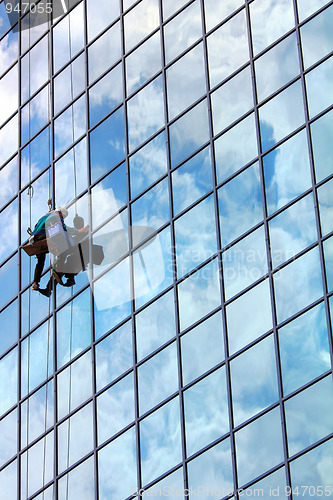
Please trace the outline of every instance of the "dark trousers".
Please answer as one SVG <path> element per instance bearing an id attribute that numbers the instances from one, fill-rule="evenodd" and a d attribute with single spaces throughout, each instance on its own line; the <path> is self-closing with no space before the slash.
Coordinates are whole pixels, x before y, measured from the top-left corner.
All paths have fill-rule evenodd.
<path id="1" fill-rule="evenodd" d="M 44 266 L 45 262 L 46 254 L 41 254 L 37 256 L 37 262 L 34 273 L 34 282 L 39 283 L 40 281 Z"/>

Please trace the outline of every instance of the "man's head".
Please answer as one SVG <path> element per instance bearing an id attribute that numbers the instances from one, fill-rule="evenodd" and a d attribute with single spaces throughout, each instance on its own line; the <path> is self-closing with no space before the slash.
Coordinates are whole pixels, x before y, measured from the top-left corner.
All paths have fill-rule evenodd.
<path id="1" fill-rule="evenodd" d="M 56 210 L 56 212 L 60 213 L 63 218 L 65 219 L 68 215 L 68 210 L 64 207 L 58 207 Z"/>

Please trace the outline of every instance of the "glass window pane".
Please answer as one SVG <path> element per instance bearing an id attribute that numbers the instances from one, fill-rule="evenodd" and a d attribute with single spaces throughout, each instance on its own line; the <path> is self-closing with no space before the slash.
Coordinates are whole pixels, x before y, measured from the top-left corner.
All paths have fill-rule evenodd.
<path id="1" fill-rule="evenodd" d="M 132 339 L 132 334 L 131 323 L 129 321 L 116 330 L 102 341 L 96 345 L 95 349 L 96 361 L 96 380 L 97 390 L 100 390 L 130 368 L 133 364 Z"/>
<path id="2" fill-rule="evenodd" d="M 46 484 L 53 479 L 54 471 L 54 436 L 52 431 L 44 438 L 40 440 L 21 456 L 21 500 L 28 498 L 35 492 L 42 488 L 44 484 Z"/>
<path id="3" fill-rule="evenodd" d="M 108 0 L 100 0 L 97 7 L 94 0 L 87 0 L 87 12 L 88 34 L 88 41 L 90 41 L 96 36 L 115 19 L 119 16 L 119 2 L 111 2 Z"/>
<path id="4" fill-rule="evenodd" d="M 289 134 L 295 129 L 302 125 L 305 120 L 304 115 L 302 92 L 301 83 L 298 81 L 292 85 L 265 104 L 259 110 L 262 150 L 264 151 L 271 147 L 277 142 Z"/>
<path id="5" fill-rule="evenodd" d="M 0 65 L 0 72 L 1 74 L 6 71 L 6 70 L 18 57 L 18 28 L 17 24 L 15 28 L 16 32 L 14 34 L 12 29 L 6 36 L 4 36 L 0 42 L 0 50 L 2 54 L 5 54 L 5 57 L 2 57 Z"/>
<path id="6" fill-rule="evenodd" d="M 2 329 L 3 333 L 0 337 L 0 355 L 3 353 L 15 343 L 17 342 L 18 338 L 18 301 L 16 300 L 0 313 L 0 322 Z"/>
<path id="7" fill-rule="evenodd" d="M 0 129 L 0 166 L 2 166 L 18 148 L 18 115 L 16 115 Z"/>
<path id="8" fill-rule="evenodd" d="M 180 326 L 180 330 L 184 330 L 202 317 L 221 305 L 218 263 L 216 259 L 214 260 L 187 278 L 178 285 L 179 303 Z"/>
<path id="9" fill-rule="evenodd" d="M 324 372 L 330 369 L 330 360 L 328 340 L 328 335 L 325 311 L 325 305 L 322 303 L 299 317 L 279 330 L 279 342 L 281 365 L 283 384 L 285 394 L 289 393 L 320 375 Z"/>
<path id="10" fill-rule="evenodd" d="M 323 247 L 326 272 L 327 286 L 329 292 L 333 290 L 333 237 L 330 237 L 329 239 L 324 242 Z"/>
<path id="11" fill-rule="evenodd" d="M 138 362 L 156 349 L 161 345 L 176 335 L 174 299 L 173 291 L 171 290 L 150 305 L 138 314 L 136 316 L 136 330 L 137 356 Z"/>
<path id="12" fill-rule="evenodd" d="M 271 0 L 257 0 L 250 4 L 251 27 L 252 31 L 253 47 L 254 53 L 255 55 L 261 51 L 285 33 L 293 28 L 295 23 L 294 19 L 293 6 L 292 0 L 281 0 L 272 4 Z"/>
<path id="13" fill-rule="evenodd" d="M 162 127 L 164 126 L 163 86 L 161 77 L 158 77 L 127 102 L 127 107 L 129 134 L 129 149 L 131 151 L 137 147 Z"/>
<path id="14" fill-rule="evenodd" d="M 135 418 L 134 384 L 133 374 L 131 373 L 104 392 L 97 398 L 97 410 L 98 432 L 98 444 L 102 443 L 131 423 Z M 113 418 L 109 418 L 111 414 Z"/>
<path id="15" fill-rule="evenodd" d="M 137 457 L 135 428 L 133 427 L 98 452 L 99 476 L 99 500 L 109 500 L 112 498 L 127 498 L 137 490 L 137 478 L 136 461 Z"/>
<path id="16" fill-rule="evenodd" d="M 247 496 L 261 496 L 265 498 L 269 498 L 269 496 L 274 496 L 281 499 L 286 497 L 286 480 L 286 476 L 284 468 L 280 468 L 280 469 L 264 478 L 245 490 Z"/>
<path id="17" fill-rule="evenodd" d="M 197 154 L 172 173 L 173 204 L 175 216 L 176 215 L 199 198 L 212 189 L 213 186 L 210 150 L 208 147 Z"/>
<path id="18" fill-rule="evenodd" d="M 238 467 L 238 478 L 240 486 L 251 480 L 278 464 L 284 460 L 283 453 L 282 439 L 281 418 L 279 408 L 275 408 L 240 430 L 235 435 L 237 467 Z"/>
<path id="19" fill-rule="evenodd" d="M 176 342 L 170 345 L 151 358 L 138 368 L 139 411 L 141 415 L 159 403 L 178 390 L 178 375 L 177 352 Z"/>
<path id="20" fill-rule="evenodd" d="M 0 101 L 7 104 L 1 106 L 0 111 L 0 124 L 2 125 L 13 113 L 17 111 L 18 105 L 18 64 L 16 64 L 7 74 L 0 79 Z"/>
<path id="21" fill-rule="evenodd" d="M 296 34 L 292 34 L 255 61 L 256 82 L 258 94 L 258 100 L 261 101 L 280 88 L 298 75 L 300 71 L 297 45 Z"/>
<path id="22" fill-rule="evenodd" d="M 218 183 L 225 179 L 255 158 L 258 154 L 256 132 L 256 128 L 254 115 L 253 113 L 226 132 L 214 142 L 216 165 L 217 169 Z"/>
<path id="23" fill-rule="evenodd" d="M 58 462 L 59 474 L 91 451 L 93 448 L 93 408 L 92 403 L 90 403 L 61 424 L 58 428 Z"/>
<path id="24" fill-rule="evenodd" d="M 77 58 L 58 75 L 54 80 L 54 113 L 56 114 L 70 102 L 74 100 L 85 88 L 85 65 L 84 56 L 83 54 Z"/>
<path id="25" fill-rule="evenodd" d="M 2 283 L 6 283 L 6 287 L 3 287 L 1 292 L 0 303 L 0 308 L 3 308 L 18 292 L 18 256 L 17 254 L 0 267 L 0 278 Z"/>
<path id="26" fill-rule="evenodd" d="M 223 361 L 224 357 L 224 349 L 222 325 L 222 318 L 219 312 L 214 315 L 188 332 L 187 334 L 181 337 L 182 372 L 183 380 L 183 385 L 187 384 L 217 364 Z"/>
<path id="27" fill-rule="evenodd" d="M 252 227 L 258 223 L 263 219 L 263 211 L 259 167 L 258 162 L 247 169 L 219 189 L 218 193 L 220 220 L 221 239 L 223 247 Z"/>
<path id="28" fill-rule="evenodd" d="M 307 131 L 303 130 L 263 157 L 266 198 L 268 214 L 272 213 L 286 204 L 311 187 L 312 184 L 306 132 Z"/>
<path id="29" fill-rule="evenodd" d="M 0 37 L 2 37 L 4 33 L 6 33 L 15 23 L 17 19 L 17 13 L 15 12 L 12 13 L 12 17 L 9 18 L 9 17 L 6 10 L 6 5 L 4 1 L 0 6 L 0 20 L 1 18 L 0 24 L 1 28 L 0 29 Z"/>
<path id="30" fill-rule="evenodd" d="M 17 423 L 18 421 L 17 410 L 16 409 L 0 421 L 0 437 L 1 441 L 0 456 L 0 464 L 1 466 L 14 456 L 17 452 Z"/>
<path id="31" fill-rule="evenodd" d="M 105 33 L 96 41 L 88 49 L 89 73 L 89 82 L 91 83 L 95 80 L 114 64 L 121 56 L 121 46 L 120 25 L 119 21 Z"/>
<path id="32" fill-rule="evenodd" d="M 317 190 L 319 205 L 320 218 L 322 235 L 324 236 L 333 230 L 333 179 L 318 188 Z"/>
<path id="33" fill-rule="evenodd" d="M 161 70 L 161 59 L 160 34 L 158 31 L 126 58 L 126 75 L 127 93 L 128 95 L 141 86 L 154 75 Z"/>
<path id="34" fill-rule="evenodd" d="M 55 155 L 57 157 L 82 135 L 86 132 L 86 119 L 85 96 L 82 96 L 75 102 L 55 120 L 54 126 L 55 128 Z"/>
<path id="35" fill-rule="evenodd" d="M 49 85 L 41 90 L 31 101 L 29 101 L 21 111 L 21 144 L 25 143 L 45 126 L 46 126 L 49 120 L 50 112 L 50 89 Z M 62 138 L 66 135 L 66 131 L 62 131 Z"/>
<path id="36" fill-rule="evenodd" d="M 167 24 L 164 27 L 165 57 L 166 65 L 179 54 L 185 50 L 197 40 L 202 37 L 202 22 L 201 17 L 200 2 L 197 0 L 190 5 Z"/>
<path id="37" fill-rule="evenodd" d="M 225 367 L 222 367 L 188 389 L 184 393 L 185 424 L 187 457 L 191 455 L 195 452 L 217 439 L 229 430 L 228 408 L 225 375 Z"/>
<path id="38" fill-rule="evenodd" d="M 0 472 L 0 488 L 2 493 L 6 498 L 17 497 L 17 460 L 14 460 L 13 462 Z"/>
<path id="39" fill-rule="evenodd" d="M 62 206 L 66 205 L 75 198 L 87 187 L 87 147 L 86 138 L 85 138 L 77 144 L 67 153 L 56 162 L 55 175 L 55 186 L 57 206 Z"/>
<path id="40" fill-rule="evenodd" d="M 333 21 L 333 7 L 331 6 L 326 9 L 321 13 L 300 28 L 304 65 L 305 69 L 312 65 L 333 50 L 333 43 L 331 33 L 331 28 Z"/>
<path id="41" fill-rule="evenodd" d="M 277 401 L 279 397 L 278 392 L 278 385 L 276 369 L 276 363 L 274 347 L 274 337 L 271 335 L 266 338 L 230 362 L 233 401 L 234 421 L 236 426 Z"/>
<path id="42" fill-rule="evenodd" d="M 269 281 L 266 279 L 234 301 L 227 305 L 226 310 L 228 330 L 228 339 L 230 354 L 235 352 L 258 337 L 272 328 L 272 319 Z M 246 323 L 244 323 L 244 318 L 247 318 Z M 259 310 L 260 314 L 255 313 Z"/>
<path id="43" fill-rule="evenodd" d="M 80 2 L 75 8 L 54 27 L 53 32 L 53 46 L 54 68 L 55 72 L 59 70 L 69 59 L 74 57 L 84 46 L 84 25 L 85 27 L 84 19 L 83 2 Z"/>
<path id="44" fill-rule="evenodd" d="M 196 150 L 202 145 L 209 140 L 209 131 L 208 116 L 207 101 L 205 100 L 197 105 L 170 126 L 171 167 L 174 167 Z"/>
<path id="45" fill-rule="evenodd" d="M 230 440 L 228 438 L 207 451 L 188 463 L 188 472 L 190 493 L 193 492 L 190 496 L 191 500 L 198 498 L 207 498 L 208 494 L 212 498 L 219 498 L 232 495 L 233 491 L 233 480 L 231 460 Z"/>
<path id="46" fill-rule="evenodd" d="M 249 60 L 248 37 L 246 23 L 245 9 L 244 9 L 228 21 L 207 38 L 208 55 L 209 65 L 210 86 L 213 87 L 223 80 L 239 68 Z"/>
<path id="47" fill-rule="evenodd" d="M 67 500 L 72 500 L 88 498 L 93 498 L 94 494 L 94 461 L 92 456 L 58 481 L 58 496 Z"/>
<path id="48" fill-rule="evenodd" d="M 143 485 L 148 483 L 169 469 L 177 465 L 182 460 L 181 449 L 180 419 L 179 402 L 178 396 L 141 421 L 140 426 L 141 462 L 142 469 L 141 470 Z"/>
<path id="49" fill-rule="evenodd" d="M 0 212 L 0 232 L 2 236 L 1 244 L 0 249 L 0 263 L 4 260 L 11 254 L 16 250 L 18 243 L 18 201 L 17 199 Z"/>
<path id="50" fill-rule="evenodd" d="M 267 271 L 267 261 L 264 228 L 260 227 L 227 250 L 222 255 L 223 261 L 225 293 L 227 300 L 240 291 L 264 275 Z"/>
<path id="51" fill-rule="evenodd" d="M 21 59 L 21 95 L 22 103 L 32 96 L 47 80 L 49 76 L 48 47 L 48 36 L 46 36 L 36 45 Z"/>
<path id="52" fill-rule="evenodd" d="M 333 110 L 332 110 L 310 125 L 315 169 L 317 183 L 332 173 L 333 169 L 333 149 L 331 146 L 331 138 L 333 134 Z"/>
<path id="53" fill-rule="evenodd" d="M 99 81 L 89 89 L 89 110 L 90 126 L 93 126 L 113 110 L 117 106 L 121 103 L 123 95 L 122 80 L 122 71 L 121 64 L 119 64 Z"/>
<path id="54" fill-rule="evenodd" d="M 175 236 L 176 248 L 177 270 L 177 276 L 181 277 L 195 267 L 199 265 L 202 261 L 206 260 L 217 251 L 216 226 L 215 220 L 214 201 L 213 195 L 207 198 L 187 212 L 175 221 Z"/>
<path id="55" fill-rule="evenodd" d="M 305 75 L 309 112 L 309 117 L 312 118 L 326 108 L 332 105 L 333 85 L 333 57 L 330 58 Z"/>
<path id="56" fill-rule="evenodd" d="M 167 163 L 166 140 L 165 131 L 164 131 L 153 139 L 132 156 L 129 158 L 131 195 L 132 199 L 163 175 L 167 170 Z"/>
<path id="57" fill-rule="evenodd" d="M 319 298 L 323 295 L 323 288 L 318 248 L 314 248 L 301 257 L 286 266 L 273 276 L 274 282 L 276 305 L 278 322 L 283 321 L 308 305 Z"/>
<path id="58" fill-rule="evenodd" d="M 33 179 L 51 163 L 51 147 L 50 128 L 48 127 L 41 131 L 21 152 L 21 187 L 23 187 Z"/>
<path id="59" fill-rule="evenodd" d="M 21 406 L 21 415 L 20 419 L 21 429 L 21 448 L 24 448 L 44 433 L 54 425 L 54 407 L 53 400 L 55 388 L 54 389 L 53 380 L 45 385 L 22 403 Z"/>
<path id="60" fill-rule="evenodd" d="M 333 390 L 332 377 L 328 376 L 285 402 L 285 408 L 287 432 L 289 455 L 291 456 L 314 443 L 332 432 L 332 421 L 331 417 L 333 409 Z"/>
<path id="61" fill-rule="evenodd" d="M 205 94 L 206 90 L 203 50 L 203 46 L 201 42 L 199 45 L 194 48 L 171 66 L 167 71 L 167 88 L 169 119 L 172 119 L 198 99 Z"/>
<path id="62" fill-rule="evenodd" d="M 0 170 L 0 183 L 1 187 L 0 194 L 0 208 L 5 204 L 17 193 L 18 189 L 18 160 L 17 156 Z"/>
<path id="63" fill-rule="evenodd" d="M 48 300 L 40 294 L 30 288 L 28 288 L 21 296 L 21 334 L 22 336 L 46 318 L 49 313 L 49 300 Z M 50 273 L 45 274 L 40 283 L 41 288 L 45 288 L 50 276 Z"/>
<path id="64" fill-rule="evenodd" d="M 310 194 L 305 197 L 269 221 L 269 226 L 270 240 L 272 264 L 273 268 L 281 264 L 285 261 L 293 257 L 305 248 L 313 243 L 317 240 L 316 220 L 315 217 L 313 195 Z"/>
<path id="65" fill-rule="evenodd" d="M 214 92 L 211 97 L 212 101 L 213 121 L 214 133 L 216 134 L 238 119 L 252 108 L 253 108 L 253 96 L 251 75 L 249 66 L 247 67 Z"/>
<path id="66" fill-rule="evenodd" d="M 299 17 L 300 22 L 301 22 L 323 6 L 328 3 L 330 3 L 326 0 L 297 0 L 297 4 Z"/>
<path id="67" fill-rule="evenodd" d="M 187 0 L 173 0 L 173 3 L 168 0 L 164 0 L 162 1 L 163 13 L 163 19 L 165 20 L 187 3 Z M 131 0 L 123 0 L 126 1 L 133 1 Z"/>
<path id="68" fill-rule="evenodd" d="M 179 468 L 178 470 L 161 480 L 154 484 L 152 487 L 145 489 L 141 492 L 142 498 L 149 499 L 155 497 L 161 496 L 161 492 L 171 493 L 171 491 L 174 492 L 177 490 L 182 492 L 184 488 L 183 475 L 183 469 Z"/>
<path id="69" fill-rule="evenodd" d="M 159 25 L 159 8 L 157 0 L 143 0 L 124 16 L 125 46 L 127 52 L 150 33 Z M 148 11 L 150 15 L 146 15 Z"/>

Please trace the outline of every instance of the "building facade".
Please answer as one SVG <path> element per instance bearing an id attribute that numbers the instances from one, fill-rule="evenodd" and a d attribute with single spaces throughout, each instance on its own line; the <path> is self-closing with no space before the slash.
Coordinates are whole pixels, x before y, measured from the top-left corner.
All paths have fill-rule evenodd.
<path id="1" fill-rule="evenodd" d="M 237 499 L 243 497 L 313 498 L 333 496 L 333 383 L 332 379 L 333 259 L 333 2 L 315 0 L 65 0 L 27 5 L 0 1 L 0 282 L 0 498 L 8 500 L 116 500 L 157 497 Z M 94 241 L 103 245 L 105 261 L 77 274 L 75 287 L 54 287 L 50 299 L 31 289 L 35 263 L 22 249 L 28 238 L 26 230 L 48 211 L 48 199 L 53 207 L 68 206 L 70 226 L 76 213 L 84 217 Z M 51 274 L 49 257 L 40 285 L 44 288 Z"/>

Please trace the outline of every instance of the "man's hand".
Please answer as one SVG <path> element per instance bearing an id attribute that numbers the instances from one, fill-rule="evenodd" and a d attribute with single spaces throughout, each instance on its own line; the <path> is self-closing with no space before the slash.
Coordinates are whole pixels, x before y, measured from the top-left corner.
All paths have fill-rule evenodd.
<path id="1" fill-rule="evenodd" d="M 89 229 L 89 225 L 86 225 L 86 226 L 78 230 L 79 233 L 88 233 Z"/>

